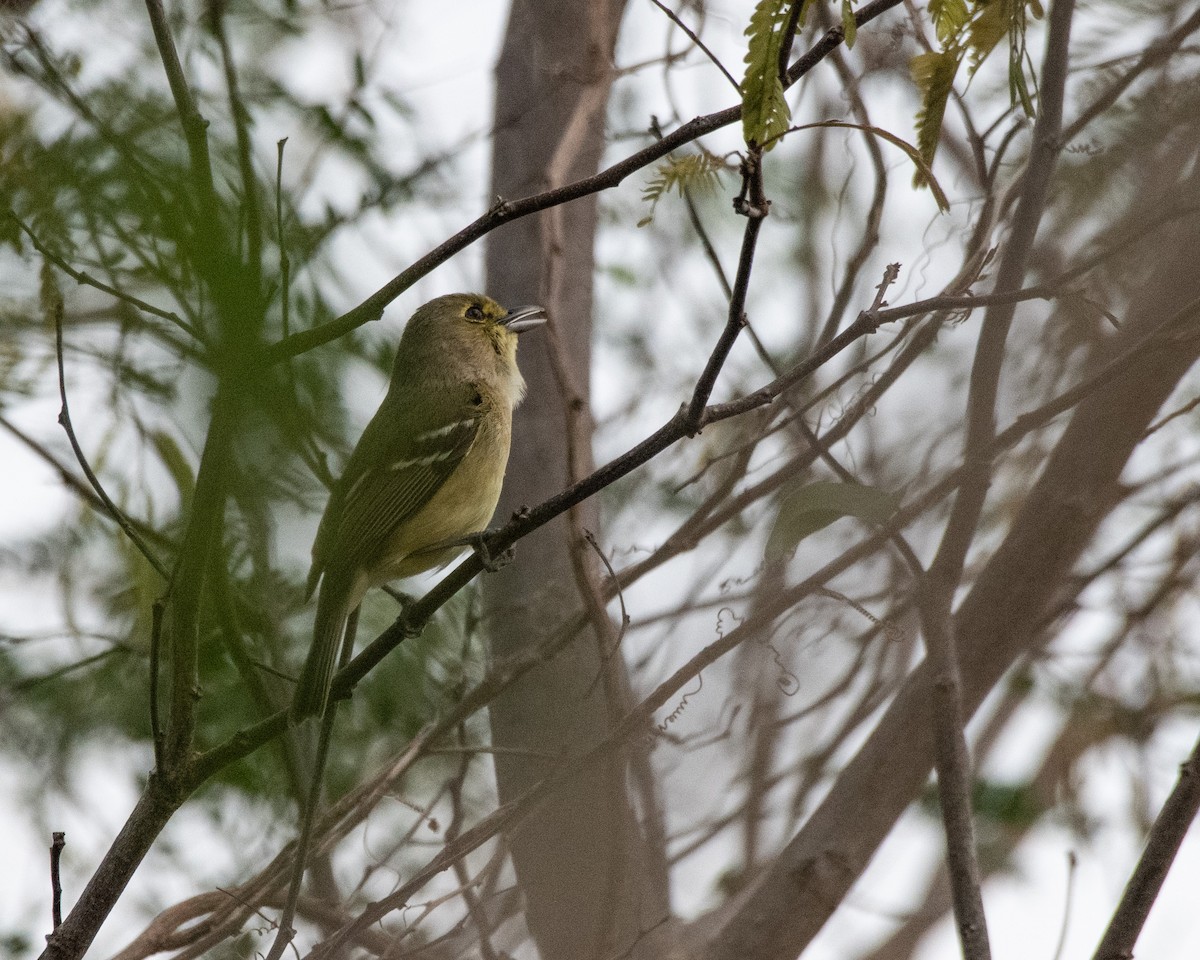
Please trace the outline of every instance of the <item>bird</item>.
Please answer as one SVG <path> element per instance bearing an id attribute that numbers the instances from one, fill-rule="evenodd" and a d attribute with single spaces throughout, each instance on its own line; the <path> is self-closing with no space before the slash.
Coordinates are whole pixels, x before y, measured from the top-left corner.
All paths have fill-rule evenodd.
<path id="1" fill-rule="evenodd" d="M 527 389 L 516 362 L 518 335 L 547 322 L 545 309 L 533 305 L 507 310 L 494 299 L 474 292 L 441 296 L 416 309 L 399 341 L 387 394 L 359 440 L 332 490 L 314 542 L 306 599 L 319 587 L 312 643 L 295 689 L 289 713 L 292 724 L 325 714 L 338 653 L 346 639 L 348 621 L 369 588 L 444 565 L 487 528 L 498 501 L 509 455 L 513 411 Z"/>

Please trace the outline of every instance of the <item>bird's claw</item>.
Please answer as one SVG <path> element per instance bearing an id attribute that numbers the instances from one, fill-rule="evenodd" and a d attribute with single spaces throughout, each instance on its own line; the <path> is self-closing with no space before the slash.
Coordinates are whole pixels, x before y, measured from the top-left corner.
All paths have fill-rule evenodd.
<path id="1" fill-rule="evenodd" d="M 388 587 L 388 591 L 400 605 L 400 612 L 395 621 L 395 626 L 401 633 L 404 639 L 414 639 L 422 633 L 424 627 L 411 624 L 409 620 L 409 610 L 416 603 L 418 598 L 413 595 Z"/>
<path id="2" fill-rule="evenodd" d="M 490 529 L 471 536 L 471 545 L 479 558 L 484 570 L 490 573 L 494 573 L 511 563 L 515 556 L 515 550 L 511 545 L 493 556 L 486 539 L 496 531 Z"/>
<path id="3" fill-rule="evenodd" d="M 395 625 L 402 635 L 403 639 L 414 639 L 420 636 L 423 631 L 423 626 L 418 626 L 410 623 L 408 615 L 408 608 L 404 607 L 396 619 Z"/>
<path id="4" fill-rule="evenodd" d="M 484 564 L 485 570 L 490 573 L 494 573 L 512 563 L 515 558 L 515 549 L 511 544 L 494 557 L 490 557 Z"/>

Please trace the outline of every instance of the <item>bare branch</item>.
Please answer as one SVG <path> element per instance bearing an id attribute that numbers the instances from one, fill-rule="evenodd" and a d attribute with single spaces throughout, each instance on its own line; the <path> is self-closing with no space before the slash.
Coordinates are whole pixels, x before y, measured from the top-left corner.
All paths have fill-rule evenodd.
<path id="1" fill-rule="evenodd" d="M 363 324 L 380 318 L 385 307 L 416 282 L 435 268 L 501 225 L 529 215 L 618 185 L 628 176 L 664 157 L 677 148 L 740 119 L 742 109 L 739 105 L 689 121 L 661 139 L 597 174 L 556 189 L 515 201 L 501 199 L 485 214 L 414 263 L 351 310 L 334 320 L 306 331 L 298 332 L 275 343 L 264 351 L 263 362 L 274 363 L 334 340 Z M 785 87 L 792 85 L 844 41 L 841 25 L 831 29 L 805 54 L 788 68 Z M 900 4 L 902 0 L 873 0 L 855 11 L 856 22 L 860 27 Z"/>
<path id="2" fill-rule="evenodd" d="M 58 421 L 66 433 L 76 459 L 96 494 L 111 518 L 115 520 L 138 551 L 165 581 L 169 579 L 166 569 L 151 550 L 129 520 L 111 499 L 92 469 L 80 445 L 71 420 L 66 388 L 63 348 L 63 303 L 57 296 L 53 305 L 56 340 L 56 356 L 61 406 Z"/>
<path id="3" fill-rule="evenodd" d="M 60 870 L 61 853 L 65 845 L 65 832 L 55 831 L 52 835 L 52 843 L 50 847 L 50 867 L 52 902 L 52 929 L 56 930 L 62 924 L 62 890 Z"/>
<path id="4" fill-rule="evenodd" d="M 1094 960 L 1127 960 L 1133 955 L 1136 942 L 1170 868 L 1187 832 L 1200 811 L 1200 740 L 1187 761 L 1181 766 L 1178 780 L 1155 821 L 1144 850 L 1111 921 L 1094 955 Z"/>
<path id="5" fill-rule="evenodd" d="M 736 79 L 700 38 L 678 15 L 659 0 L 651 0 L 677 27 L 685 33 L 688 37 L 722 73 L 736 92 L 740 95 L 741 91 L 740 84 Z"/>

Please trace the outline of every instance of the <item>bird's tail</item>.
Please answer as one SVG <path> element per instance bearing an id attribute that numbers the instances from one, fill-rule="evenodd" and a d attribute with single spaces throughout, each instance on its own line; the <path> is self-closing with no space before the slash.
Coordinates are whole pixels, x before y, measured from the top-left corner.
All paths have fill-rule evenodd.
<path id="1" fill-rule="evenodd" d="M 290 711 L 290 719 L 293 725 L 311 716 L 321 717 L 326 709 L 338 654 L 344 639 L 349 612 L 349 591 L 340 578 L 330 578 L 327 574 L 320 585 L 312 644 L 294 693 Z"/>

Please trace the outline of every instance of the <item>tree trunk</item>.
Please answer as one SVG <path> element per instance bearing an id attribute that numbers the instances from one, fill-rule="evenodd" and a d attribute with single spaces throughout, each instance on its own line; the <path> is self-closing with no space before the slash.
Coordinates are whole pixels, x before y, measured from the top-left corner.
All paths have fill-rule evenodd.
<path id="1" fill-rule="evenodd" d="M 530 390 L 514 421 L 514 444 L 498 520 L 519 506 L 538 503 L 591 469 L 591 424 L 588 418 L 595 198 L 591 197 L 506 226 L 488 238 L 487 292 L 509 307 L 536 300 L 549 310 L 552 325 L 522 338 L 519 361 Z M 659 870 L 653 884 L 625 783 L 625 760 L 618 759 L 604 768 L 578 777 L 558 792 L 508 838 L 526 908 L 526 922 L 545 960 L 577 960 L 627 951 L 640 932 L 660 922 L 666 912 L 665 874 Z M 496 198 L 514 198 L 595 173 L 602 155 L 614 43 L 625 0 L 563 5 L 549 0 L 514 0 L 497 74 L 492 191 Z M 614 638 L 601 605 L 592 604 L 594 630 L 584 630 L 564 652 L 532 671 L 490 707 L 496 771 L 501 801 L 511 800 L 604 737 L 624 710 L 625 673 L 620 655 L 607 656 L 606 642 Z M 519 544 L 515 562 L 484 581 L 485 630 L 497 661 L 540 643 L 581 604 L 595 578 L 595 558 L 580 537 L 582 530 L 598 531 L 596 504 L 543 528 Z"/>

